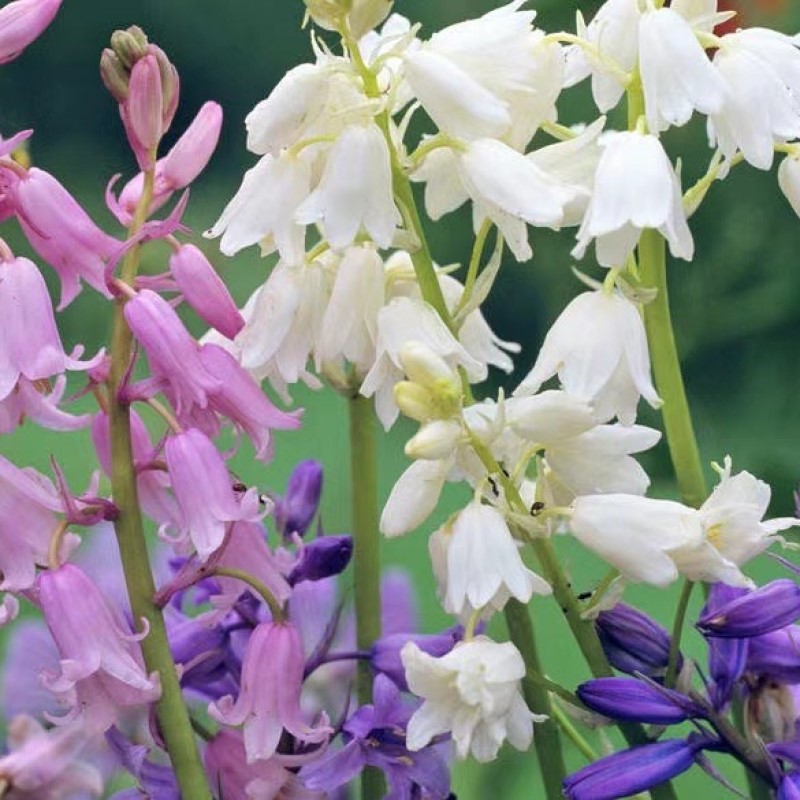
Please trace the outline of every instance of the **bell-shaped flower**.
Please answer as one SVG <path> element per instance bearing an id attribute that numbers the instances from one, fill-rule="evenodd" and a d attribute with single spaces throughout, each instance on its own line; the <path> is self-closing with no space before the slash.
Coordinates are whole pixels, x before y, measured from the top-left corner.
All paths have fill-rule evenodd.
<path id="1" fill-rule="evenodd" d="M 506 138 L 513 147 L 523 148 L 532 137 L 541 121 L 555 119 L 555 103 L 563 83 L 564 58 L 560 47 L 544 40 L 544 35 L 532 27 L 535 12 L 521 9 L 522 1 L 514 0 L 478 18 L 465 21 L 440 30 L 421 46 L 408 49 L 404 56 L 404 75 L 412 91 L 439 130 L 462 139 Z"/>
<path id="2" fill-rule="evenodd" d="M 229 696 L 209 706 L 209 714 L 222 724 L 235 726 L 244 725 L 244 743 L 248 763 L 269 759 L 275 752 L 284 729 L 302 743 L 319 743 L 325 741 L 333 732 L 324 722 L 313 728 L 304 721 L 300 707 L 300 697 L 305 661 L 299 633 L 291 624 L 280 622 L 266 622 L 260 624 L 253 632 L 248 642 L 242 669 L 241 690 L 236 702 Z"/>
<path id="3" fill-rule="evenodd" d="M 606 0 L 589 24 L 580 34 L 591 46 L 590 51 L 574 44 L 568 51 L 565 85 L 571 86 L 591 75 L 592 92 L 595 103 L 602 114 L 615 107 L 625 92 L 625 86 L 621 79 L 620 71 L 624 74 L 633 72 L 638 60 L 638 36 L 641 13 L 639 0 Z M 617 69 L 609 69 L 610 64 L 614 64 Z"/>
<path id="4" fill-rule="evenodd" d="M 56 271 L 61 281 L 62 289 L 59 310 L 67 306 L 81 290 L 80 283 L 81 279 L 105 296 L 109 296 L 105 278 L 106 262 L 119 251 L 120 242 L 99 229 L 79 204 L 53 176 L 35 167 L 22 176 L 15 174 L 9 185 L 9 198 L 24 234 L 37 254 Z"/>
<path id="5" fill-rule="evenodd" d="M 231 421 L 236 428 L 244 432 L 250 439 L 256 449 L 256 459 L 269 460 L 273 454 L 272 430 L 295 430 L 301 427 L 301 411 L 284 412 L 275 407 L 252 376 L 245 370 L 229 352 L 213 344 L 203 344 L 200 350 L 200 360 L 207 372 L 220 382 L 221 389 L 210 394 L 209 409 Z"/>
<path id="6" fill-rule="evenodd" d="M 153 376 L 168 385 L 172 393 L 178 413 L 191 404 L 196 404 L 203 408 L 208 405 L 209 394 L 222 389 L 222 384 L 207 371 L 201 360 L 198 344 L 190 335 L 169 303 L 154 291 L 144 288 L 125 303 L 124 310 L 125 317 L 134 335 L 147 354 Z"/>
<path id="7" fill-rule="evenodd" d="M 672 8 L 651 8 L 642 13 L 639 25 L 639 66 L 645 102 L 645 113 L 649 130 L 655 134 L 674 126 L 681 126 L 688 122 L 695 109 L 707 115 L 721 111 L 726 98 L 726 86 L 711 64 L 688 21 Z M 674 67 L 680 63 L 680 70 Z"/>
<path id="8" fill-rule="evenodd" d="M 47 730 L 35 718 L 25 715 L 20 715 L 11 719 L 8 729 L 8 742 L 11 751 L 0 758 L 0 778 L 10 789 L 8 796 L 14 800 L 56 800 L 67 797 L 99 798 L 103 795 L 104 783 L 102 772 L 82 756 L 84 751 L 90 748 L 94 734 L 79 721 Z"/>
<path id="9" fill-rule="evenodd" d="M 380 517 L 380 530 L 385 536 L 394 537 L 412 531 L 420 525 L 430 516 L 437 504 L 452 466 L 451 462 L 444 460 L 417 460 L 406 469 L 394 485 Z"/>
<path id="10" fill-rule="evenodd" d="M 402 648 L 411 640 L 422 651 L 433 657 L 441 657 L 450 652 L 459 640 L 464 630 L 458 627 L 435 634 L 414 634 L 406 632 L 384 635 L 374 643 L 370 650 L 370 663 L 374 671 L 387 676 L 399 688 L 404 691 L 409 691 L 401 656 Z"/>
<path id="11" fill-rule="evenodd" d="M 405 747 L 405 728 L 413 708 L 402 700 L 398 687 L 382 674 L 375 679 L 373 703 L 362 706 L 343 725 L 345 746 L 337 751 L 330 751 L 301 770 L 300 777 L 309 788 L 326 790 L 330 792 L 349 783 L 367 766 L 382 770 L 387 780 L 390 797 L 428 797 L 432 800 L 443 800 L 450 796 L 450 779 L 446 762 L 433 746 L 412 752 Z"/>
<path id="12" fill-rule="evenodd" d="M 379 311 L 377 319 L 378 334 L 375 363 L 365 377 L 361 387 L 361 394 L 367 397 L 376 396 L 377 415 L 387 430 L 398 417 L 398 409 L 394 397 L 394 387 L 403 378 L 404 372 L 400 353 L 409 342 L 419 342 L 445 361 L 452 368 L 463 367 L 470 381 L 477 382 L 485 379 L 487 372 L 486 366 L 471 356 L 452 334 L 432 307 L 421 301 L 404 297 L 396 297 Z"/>
<path id="13" fill-rule="evenodd" d="M 597 426 L 587 432 L 570 439 L 556 443 L 546 448 L 545 454 L 548 471 L 548 487 L 554 494 L 555 503 L 570 503 L 576 496 L 592 494 L 613 493 L 644 495 L 650 484 L 650 478 L 632 455 L 649 449 L 656 445 L 661 437 L 661 433 L 654 429 L 639 425 L 625 426 L 617 424 Z"/>
<path id="14" fill-rule="evenodd" d="M 494 610 L 500 611 L 511 597 L 527 604 L 534 593 L 546 595 L 552 592 L 548 584 L 524 565 L 518 546 L 502 514 L 492 507 L 473 500 L 454 520 L 432 536 L 441 538 L 441 542 L 435 541 L 432 545 L 432 552 L 440 547 L 444 549 L 444 559 L 434 558 L 434 568 L 438 575 L 445 611 L 460 617 L 466 617 L 488 605 Z M 436 570 L 436 561 L 440 561 L 440 569 Z"/>
<path id="15" fill-rule="evenodd" d="M 62 0 L 16 0 L 5 5 L 0 12 L 0 64 L 4 64 L 13 60 L 23 52 L 27 46 L 37 39 L 49 25 L 60 8 Z"/>
<path id="16" fill-rule="evenodd" d="M 260 243 L 264 255 L 276 251 L 290 264 L 301 264 L 305 250 L 305 226 L 295 219 L 297 209 L 310 193 L 312 159 L 306 150 L 296 156 L 287 150 L 278 156 L 266 155 L 253 167 L 245 173 L 241 186 L 206 236 L 214 238 L 221 235 L 220 250 L 226 255 L 234 255 L 245 247 Z"/>
<path id="17" fill-rule="evenodd" d="M 533 734 L 533 722 L 544 719 L 530 712 L 521 694 L 521 681 L 526 672 L 525 664 L 519 652 L 511 642 L 500 644 L 481 636 L 459 644 L 442 658 L 435 658 L 420 650 L 412 641 L 401 650 L 408 684 L 412 692 L 423 699 L 423 703 L 408 723 L 406 743 L 409 750 L 416 751 L 428 745 L 435 736 L 452 734 L 457 756 L 463 759 L 470 754 L 480 762 L 485 763 L 494 760 L 502 743 L 507 739 L 518 750 L 528 750 Z"/>
<path id="18" fill-rule="evenodd" d="M 699 510 L 705 530 L 704 541 L 694 548 L 684 549 L 674 555 L 680 571 L 692 580 L 719 581 L 736 586 L 751 586 L 752 582 L 741 573 L 739 567 L 767 549 L 775 540 L 779 532 L 798 525 L 800 521 L 795 517 L 762 520 L 770 503 L 771 491 L 768 485 L 747 472 L 731 475 L 732 461 L 728 456 L 718 484 Z"/>
<path id="19" fill-rule="evenodd" d="M 34 583 L 37 565 L 46 565 L 50 540 L 60 520 L 59 514 L 63 509 L 62 501 L 53 485 L 43 476 L 31 469 L 20 469 L 0 455 L 0 560 L 0 571 L 3 577 L 0 590 L 18 591 L 30 588 Z M 75 544 L 75 538 L 69 533 L 71 544 Z"/>
<path id="20" fill-rule="evenodd" d="M 314 460 L 306 460 L 298 463 L 293 470 L 288 481 L 283 497 L 273 496 L 274 510 L 273 515 L 276 527 L 284 539 L 290 540 L 294 535 L 304 536 L 311 524 L 319 509 L 323 483 L 323 468 L 321 462 Z"/>
<path id="21" fill-rule="evenodd" d="M 223 542 L 227 528 L 231 523 L 242 520 L 252 521 L 259 518 L 259 507 L 256 489 L 249 490 L 240 499 L 233 490 L 233 483 L 222 456 L 210 440 L 198 429 L 191 429 L 182 433 L 169 436 L 165 445 L 165 456 L 173 491 L 182 516 L 180 534 L 188 537 L 196 550 L 201 561 L 205 561 Z"/>
<path id="22" fill-rule="evenodd" d="M 359 374 L 365 374 L 374 363 L 377 334 L 377 315 L 385 303 L 385 275 L 383 262 L 373 246 L 348 247 L 337 269 L 330 298 L 326 307 L 319 338 L 318 357 L 323 362 L 336 362 L 344 358 L 354 366 Z"/>
<path id="23" fill-rule="evenodd" d="M 88 576 L 73 564 L 65 564 L 55 570 L 47 570 L 38 577 L 35 589 L 35 596 L 61 656 L 60 675 L 45 675 L 46 685 L 69 703 L 73 710 L 71 716 L 80 713 L 93 730 L 104 731 L 113 724 L 121 710 L 154 703 L 161 693 L 157 674 L 146 675 L 138 641 L 141 637 L 131 631 L 120 610 L 111 606 Z"/>
<path id="24" fill-rule="evenodd" d="M 244 326 L 245 322 L 229 293 L 227 288 L 201 250 L 192 244 L 183 244 L 170 257 L 170 270 L 185 300 L 202 319 L 229 339 L 234 339 Z"/>
<path id="25" fill-rule="evenodd" d="M 632 425 L 635 420 L 639 397 L 643 396 L 654 407 L 659 407 L 661 402 L 653 386 L 650 374 L 650 361 L 645 328 L 639 309 L 621 294 L 596 291 L 583 293 L 570 302 L 548 332 L 534 367 L 515 391 L 515 395 L 535 394 L 546 380 L 557 374 L 567 394 L 592 403 L 597 419 L 606 420 L 616 415 L 623 424 Z"/>
<path id="26" fill-rule="evenodd" d="M 302 380 L 313 388 L 318 388 L 321 384 L 308 370 L 309 357 L 316 356 L 325 311 L 331 292 L 331 254 L 326 254 L 310 263 L 300 263 L 296 267 L 282 261 L 274 268 L 266 282 L 252 295 L 242 312 L 247 324 L 236 340 L 242 366 L 251 372 L 258 381 L 267 378 L 278 393 L 288 401 L 287 386 Z"/>
<path id="27" fill-rule="evenodd" d="M 644 582 L 659 586 L 666 586 L 676 580 L 679 573 L 674 558 L 675 551 L 697 547 L 703 542 L 704 530 L 699 512 L 675 502 L 620 494 L 581 496 L 574 501 L 569 522 L 569 530 L 583 545 L 620 571 L 627 580 Z"/>
<path id="28" fill-rule="evenodd" d="M 604 267 L 623 267 L 633 251 L 643 229 L 656 229 L 666 238 L 673 256 L 689 260 L 693 258 L 694 244 L 683 207 L 680 182 L 659 139 L 655 136 L 632 131 L 606 134 L 601 142 L 603 149 L 595 176 L 594 191 L 577 236 L 578 243 L 572 252 L 575 257 L 582 258 L 591 241 L 595 240 L 597 261 Z"/>
<path id="29" fill-rule="evenodd" d="M 7 398 L 22 377 L 32 381 L 45 380 L 62 374 L 67 370 L 86 370 L 97 366 L 103 357 L 102 352 L 91 361 L 81 362 L 76 359 L 83 350 L 79 348 L 71 357 L 64 351 L 45 282 L 35 265 L 26 258 L 14 258 L 8 261 L 0 261 L 0 317 L 3 321 L 4 336 L 0 344 L 0 400 Z"/>
<path id="30" fill-rule="evenodd" d="M 482 138 L 465 145 L 463 151 L 449 153 L 442 149 L 434 150 L 416 173 L 415 180 L 427 181 L 426 207 L 433 219 L 457 208 L 468 198 L 472 200 L 474 208 L 473 217 L 476 231 L 487 217 L 497 225 L 515 256 L 522 262 L 532 257 L 526 225 L 558 228 L 563 224 L 565 208 L 580 198 L 588 198 L 588 191 L 581 186 L 572 186 L 547 173 L 533 161 L 499 140 Z"/>
<path id="31" fill-rule="evenodd" d="M 750 29 L 723 36 L 713 62 L 719 74 L 729 87 L 724 105 L 709 117 L 708 127 L 711 140 L 729 160 L 739 151 L 750 164 L 761 169 L 771 169 L 775 144 L 797 139 L 800 135 L 800 52 L 793 38 L 780 33 L 763 29 Z"/>
<path id="32" fill-rule="evenodd" d="M 325 794 L 307 789 L 299 777 L 282 762 L 280 757 L 249 763 L 247 759 L 242 734 L 236 730 L 221 728 L 206 745 L 204 755 L 205 766 L 212 785 L 218 789 L 221 797 L 238 798 L 245 800 L 259 800 L 263 798 L 280 798 L 284 800 L 325 800 Z"/>
<path id="33" fill-rule="evenodd" d="M 388 248 L 392 243 L 395 231 L 402 221 L 393 196 L 390 152 L 383 134 L 375 123 L 364 125 L 351 125 L 342 132 L 326 155 L 325 165 L 319 184 L 297 209 L 294 220 L 305 225 L 319 223 L 326 238 L 334 249 L 341 249 L 353 243 L 360 230 L 366 232 L 380 248 Z"/>

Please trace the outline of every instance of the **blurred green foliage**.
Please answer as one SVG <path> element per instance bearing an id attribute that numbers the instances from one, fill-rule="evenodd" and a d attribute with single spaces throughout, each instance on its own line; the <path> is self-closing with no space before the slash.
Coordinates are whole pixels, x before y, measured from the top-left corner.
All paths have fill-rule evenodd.
<path id="1" fill-rule="evenodd" d="M 99 223 L 114 232 L 113 220 L 101 201 L 107 180 L 118 171 L 129 177 L 133 167 L 115 107 L 97 77 L 99 54 L 114 29 L 137 23 L 171 56 L 182 76 L 181 106 L 170 137 L 178 136 L 205 99 L 219 100 L 227 114 L 222 139 L 209 169 L 193 188 L 188 223 L 197 232 L 209 226 L 237 187 L 243 171 L 255 161 L 244 147 L 243 117 L 293 65 L 310 58 L 308 31 L 300 30 L 300 0 L 196 0 L 67 0 L 52 27 L 17 61 L 0 69 L 0 129 L 4 135 L 33 126 L 32 156 L 35 163 L 55 174 L 90 210 Z M 800 296 L 800 224 L 778 191 L 775 176 L 743 166 L 713 190 L 692 223 L 698 251 L 694 263 L 673 262 L 670 275 L 675 324 L 703 455 L 708 462 L 732 455 L 735 467 L 749 469 L 774 485 L 774 514 L 792 513 L 792 492 L 800 476 L 800 314 L 797 307 Z M 496 378 L 510 387 L 529 369 L 546 330 L 564 305 L 582 288 L 571 273 L 572 234 L 533 230 L 535 256 L 531 264 L 506 263 L 485 313 L 500 336 L 524 345 L 516 375 Z M 276 461 L 267 467 L 253 462 L 245 445 L 234 465 L 243 480 L 280 491 L 293 463 L 302 458 L 319 457 L 327 467 L 323 519 L 329 531 L 347 530 L 349 512 L 345 402 L 327 393 L 320 395 L 301 390 L 295 399 L 306 408 L 304 429 L 298 434 L 278 435 Z M 86 485 L 94 456 L 86 433 L 57 436 L 27 427 L 0 442 L 0 452 L 20 465 L 47 470 L 50 453 L 56 453 L 76 489 Z M 457 770 L 456 785 L 460 799 L 540 797 L 533 755 L 507 752 L 495 766 L 476 770 L 469 764 Z M 553 677 L 570 686 L 587 675 L 553 604 L 537 600 L 534 611 L 546 667 Z M 426 631 L 444 624 L 427 562 L 424 531 L 383 545 L 387 562 L 407 565 L 415 577 Z M 104 343 L 110 319 L 109 307 L 87 291 L 62 316 L 65 343 L 85 342 L 91 351 Z M 396 10 L 423 24 L 423 34 L 499 5 L 487 0 L 398 0 Z M 429 230 L 433 252 L 441 264 L 467 261 L 471 247 L 470 217 L 464 209 Z M 240 302 L 265 278 L 269 265 L 251 250 L 230 261 L 217 255 L 214 242 L 203 244 Z M 669 151 L 681 157 L 685 186 L 703 174 L 709 154 L 702 125 L 697 122 L 666 137 Z M 405 463 L 401 448 L 412 428 L 403 422 L 381 443 L 380 484 L 384 498 Z M 578 590 L 589 589 L 603 572 L 585 553 L 565 541 L 562 553 Z M 577 4 L 560 0 L 538 2 L 539 23 L 548 30 L 570 26 Z M 664 444 L 644 460 L 654 479 L 655 495 L 675 494 Z M 565 93 L 562 116 L 570 123 L 594 114 L 585 86 Z M 631 596 L 669 624 L 674 595 L 634 589 Z M 1 232 L 20 253 L 29 252 L 12 221 Z M 163 268 L 163 253 L 152 247 L 145 265 L 154 272 Z M 681 783 L 687 798 L 707 782 L 695 775 Z M 800 9 L 794 8 L 793 19 L 768 20 L 784 31 L 796 29 Z M 464 495 L 454 489 L 437 516 L 442 519 Z M 578 267 L 597 278 L 602 274 L 588 259 Z M 767 561 L 753 572 L 762 578 L 775 570 Z M 643 421 L 658 426 L 657 415 L 643 408 Z M 579 4 L 588 18 L 597 2 Z M 580 756 L 571 754 L 571 765 L 580 766 Z M 689 648 L 701 654 L 696 636 Z"/>

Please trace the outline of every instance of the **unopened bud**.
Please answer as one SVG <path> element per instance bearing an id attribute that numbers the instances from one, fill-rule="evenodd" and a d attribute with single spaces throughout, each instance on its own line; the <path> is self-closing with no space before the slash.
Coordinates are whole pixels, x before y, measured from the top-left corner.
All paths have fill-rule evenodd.
<path id="1" fill-rule="evenodd" d="M 408 457 L 416 459 L 442 459 L 448 457 L 453 451 L 462 436 L 461 426 L 458 422 L 450 420 L 446 421 L 437 420 L 424 424 L 416 435 L 407 442 L 405 448 L 405 453 Z"/>
<path id="2" fill-rule="evenodd" d="M 104 85 L 118 103 L 124 102 L 128 95 L 128 73 L 118 56 L 111 48 L 105 48 L 101 54 L 100 65 L 100 74 Z"/>
<path id="3" fill-rule="evenodd" d="M 129 140 L 142 170 L 152 169 L 155 151 L 164 132 L 163 119 L 163 94 L 159 68 L 155 55 L 147 55 L 136 63 L 131 72 L 129 87 L 129 95 L 124 106 L 124 115 Z"/>
<path id="4" fill-rule="evenodd" d="M 147 54 L 148 40 L 143 30 L 137 26 L 132 26 L 125 30 L 118 30 L 113 33 L 110 41 L 112 49 L 127 70 L 132 69 L 135 63 Z"/>
<path id="5" fill-rule="evenodd" d="M 401 381 L 394 385 L 394 395 L 395 401 L 403 414 L 419 422 L 424 423 L 434 418 L 436 409 L 429 391 L 418 384 L 407 381 Z"/>
<path id="6" fill-rule="evenodd" d="M 429 389 L 444 382 L 458 384 L 457 375 L 447 362 L 427 346 L 417 341 L 410 341 L 404 345 L 399 354 L 399 359 L 406 374 L 410 380 Z"/>
<path id="7" fill-rule="evenodd" d="M 349 14 L 349 22 L 351 31 L 356 38 L 360 38 L 381 23 L 389 14 L 393 5 L 393 0 L 353 0 L 352 8 Z"/>
<path id="8" fill-rule="evenodd" d="M 311 17 L 316 24 L 328 30 L 339 30 L 346 15 L 352 6 L 352 0 L 304 0 L 306 6 Z"/>
<path id="9" fill-rule="evenodd" d="M 160 74 L 162 94 L 162 117 L 163 131 L 166 132 L 170 126 L 178 106 L 180 81 L 177 70 L 162 49 L 155 45 L 149 45 L 148 53 L 155 56 Z"/>

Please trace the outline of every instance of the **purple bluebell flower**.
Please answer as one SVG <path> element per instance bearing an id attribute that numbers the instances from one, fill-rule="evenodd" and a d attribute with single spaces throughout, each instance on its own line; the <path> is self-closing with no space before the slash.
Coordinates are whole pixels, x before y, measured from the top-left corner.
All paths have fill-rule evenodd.
<path id="1" fill-rule="evenodd" d="M 143 795 L 150 800 L 182 800 L 175 775 L 170 767 L 153 761 L 148 758 L 150 751 L 148 747 L 130 741 L 115 726 L 106 733 L 106 742 L 122 767 L 130 773 L 136 780 L 139 788 L 128 789 L 113 795 L 113 800 L 137 800 Z"/>
<path id="2" fill-rule="evenodd" d="M 634 721 L 659 725 L 668 725 L 677 724 L 702 715 L 702 710 L 683 695 L 677 692 L 631 678 L 611 677 L 591 680 L 578 687 L 577 694 L 580 700 L 590 709 L 607 717 L 619 720 Z"/>
<path id="3" fill-rule="evenodd" d="M 564 795 L 570 800 L 613 800 L 646 791 L 672 779 L 689 769 L 694 763 L 699 752 L 706 745 L 706 740 L 689 738 L 661 741 L 612 754 L 591 764 L 568 777 L 563 784 Z"/>
<path id="4" fill-rule="evenodd" d="M 406 748 L 405 729 L 414 709 L 401 700 L 400 691 L 387 676 L 379 675 L 374 684 L 374 704 L 362 706 L 343 726 L 345 744 L 342 749 L 327 753 L 301 770 L 300 776 L 308 788 L 329 792 L 350 782 L 367 766 L 377 767 L 385 774 L 388 785 L 387 800 L 410 800 L 422 796 L 435 800 L 445 800 L 449 794 L 449 773 L 445 761 L 434 745 L 412 753 Z"/>
<path id="5" fill-rule="evenodd" d="M 405 671 L 400 654 L 403 647 L 407 642 L 412 641 L 424 652 L 436 658 L 442 657 L 451 651 L 457 642 L 462 638 L 463 628 L 458 627 L 436 634 L 396 633 L 381 637 L 373 645 L 370 652 L 372 669 L 387 676 L 403 691 L 409 690 L 405 675 Z"/>
<path id="6" fill-rule="evenodd" d="M 698 620 L 697 627 L 705 636 L 732 638 L 747 638 L 770 633 L 793 623 L 800 617 L 800 585 L 789 579 L 779 579 L 748 593 L 737 597 L 730 602 L 702 614 Z"/>
<path id="7" fill-rule="evenodd" d="M 294 585 L 303 581 L 316 581 L 340 574 L 346 569 L 351 559 L 353 551 L 353 538 L 347 534 L 336 536 L 321 536 L 307 544 L 303 546 L 298 562 L 293 568 L 288 577 L 289 584 Z"/>
<path id="8" fill-rule="evenodd" d="M 715 710 L 723 710 L 731 699 L 736 685 L 746 669 L 748 653 L 748 641 L 744 639 L 727 639 L 713 638 L 707 640 L 709 649 L 708 664 L 712 683 L 709 689 L 709 696 Z M 712 617 L 721 608 L 747 593 L 746 589 L 731 587 L 718 582 L 711 587 L 707 601 L 701 613 L 701 618 Z"/>
<path id="9" fill-rule="evenodd" d="M 318 511 L 323 483 L 323 469 L 321 463 L 312 459 L 298 463 L 288 480 L 285 496 L 276 498 L 274 516 L 277 529 L 287 540 L 294 532 L 301 536 L 305 534 Z"/>
<path id="10" fill-rule="evenodd" d="M 621 671 L 629 674 L 640 673 L 654 679 L 663 678 L 668 666 L 671 637 L 666 629 L 650 617 L 637 609 L 620 602 L 612 609 L 599 613 L 595 623 L 596 629 L 605 653 L 612 666 Z"/>

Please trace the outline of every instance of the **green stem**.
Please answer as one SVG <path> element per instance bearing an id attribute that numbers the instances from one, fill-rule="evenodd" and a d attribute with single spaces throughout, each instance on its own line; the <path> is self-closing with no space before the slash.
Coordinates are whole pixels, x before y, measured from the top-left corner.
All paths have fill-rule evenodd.
<path id="1" fill-rule="evenodd" d="M 254 576 L 244 570 L 228 567 L 217 566 L 207 574 L 231 578 L 241 581 L 249 586 L 260 595 L 270 610 L 272 617 L 275 622 L 282 623 L 286 622 L 286 613 L 284 609 L 266 585 Z"/>
<path id="2" fill-rule="evenodd" d="M 115 305 L 111 352 L 112 362 L 108 384 L 112 465 L 112 496 L 120 512 L 115 529 L 132 612 L 135 619 L 147 619 L 150 633 L 140 642 L 146 668 L 160 674 L 161 696 L 156 706 L 159 725 L 183 797 L 199 800 L 212 800 L 168 642 L 163 616 L 153 600 L 156 591 L 149 560 L 138 496 L 132 448 L 129 405 L 118 400 L 118 393 L 132 354 L 133 337 L 124 317 L 124 298 L 118 298 Z M 144 223 L 153 189 L 153 172 L 145 174 L 144 190 L 129 232 L 134 235 Z M 123 262 L 120 279 L 132 285 L 139 266 L 139 247 L 134 247 Z"/>
<path id="3" fill-rule="evenodd" d="M 552 705 L 554 718 L 563 731 L 590 763 L 599 760 L 600 756 L 592 747 L 585 738 L 577 729 L 570 718 L 560 707 L 555 701 Z"/>
<path id="4" fill-rule="evenodd" d="M 645 306 L 645 322 L 650 353 L 657 389 L 663 401 L 663 418 L 669 450 L 682 498 L 690 506 L 699 507 L 707 497 L 706 483 L 685 390 L 670 314 L 666 270 L 665 240 L 658 231 L 649 229 L 642 232 L 638 253 L 638 263 L 642 284 L 658 289 L 655 299 Z"/>
<path id="5" fill-rule="evenodd" d="M 665 684 L 667 688 L 674 688 L 677 679 L 682 633 L 692 592 L 695 584 L 687 579 L 684 582 L 675 614 L 671 636 L 668 663 L 665 678 Z"/>
<path id="6" fill-rule="evenodd" d="M 354 583 L 357 650 L 368 651 L 381 634 L 381 618 L 379 532 L 377 488 L 377 465 L 375 420 L 371 400 L 355 394 L 349 398 L 352 513 L 352 532 L 354 539 Z M 367 704 L 372 702 L 372 674 L 369 660 L 358 660 L 356 690 L 359 704 Z M 381 773 L 374 769 L 365 769 L 361 777 L 362 800 L 375 800 L 383 796 L 384 787 Z"/>
<path id="7" fill-rule="evenodd" d="M 772 800 L 774 796 L 772 789 L 756 768 L 743 764 L 745 774 L 748 785 L 750 800 Z M 745 733 L 744 705 L 740 696 L 736 696 L 733 701 L 732 708 L 737 731 L 744 739 Z"/>
<path id="8" fill-rule="evenodd" d="M 558 725 L 553 716 L 553 708 L 548 691 L 540 684 L 526 675 L 522 681 L 523 695 L 528 706 L 533 713 L 547 716 L 546 720 L 536 725 L 534 743 L 538 758 L 547 800 L 559 800 L 562 796 L 562 785 L 567 773 L 564 761 Z M 536 645 L 533 628 L 527 606 L 512 598 L 505 606 L 504 613 L 511 640 L 520 652 L 527 667 L 541 674 L 541 667 Z"/>

